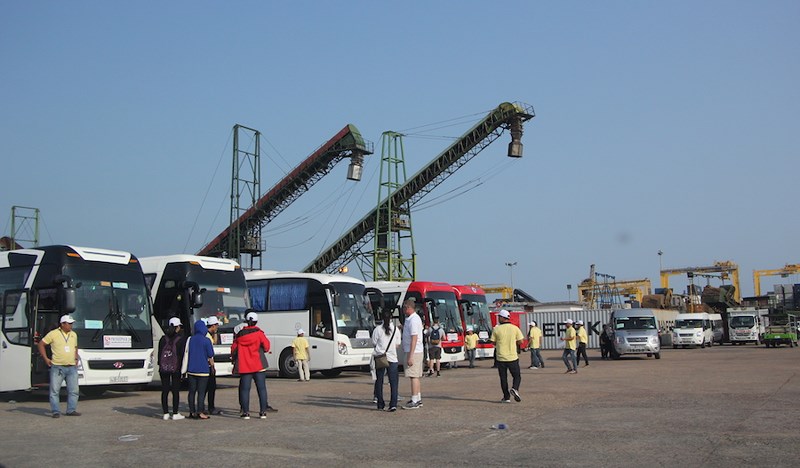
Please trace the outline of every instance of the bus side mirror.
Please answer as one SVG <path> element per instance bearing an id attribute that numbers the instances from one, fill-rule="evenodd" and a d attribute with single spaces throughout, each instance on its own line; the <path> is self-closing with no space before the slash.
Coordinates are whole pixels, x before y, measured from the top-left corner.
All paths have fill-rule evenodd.
<path id="1" fill-rule="evenodd" d="M 203 288 L 199 290 L 192 290 L 191 295 L 191 305 L 193 309 L 201 308 L 203 305 L 203 298 L 202 294 L 207 290 Z"/>
<path id="2" fill-rule="evenodd" d="M 63 314 L 70 314 L 75 311 L 76 307 L 76 289 L 72 287 L 67 287 L 62 290 L 63 292 L 61 310 Z"/>

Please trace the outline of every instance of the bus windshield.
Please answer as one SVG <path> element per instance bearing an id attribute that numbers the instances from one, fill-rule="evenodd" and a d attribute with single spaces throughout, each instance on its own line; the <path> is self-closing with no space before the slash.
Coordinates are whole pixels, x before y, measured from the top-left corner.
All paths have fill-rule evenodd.
<path id="1" fill-rule="evenodd" d="M 85 349 L 130 348 L 140 349 L 152 347 L 152 331 L 150 321 L 151 310 L 143 277 L 140 270 L 120 265 L 94 265 L 69 265 L 64 268 L 64 273 L 70 277 L 76 286 L 76 308 L 72 315 L 76 321 L 72 329 L 78 334 L 80 347 Z"/>
<path id="2" fill-rule="evenodd" d="M 733 316 L 730 320 L 730 327 L 735 328 L 751 328 L 755 326 L 755 317 L 751 316 Z"/>
<path id="3" fill-rule="evenodd" d="M 446 332 L 454 332 L 463 333 L 460 316 L 454 293 L 450 292 L 442 292 L 432 291 L 427 294 L 426 301 L 431 299 L 434 303 L 434 309 L 431 311 L 433 320 L 438 320 Z"/>
<path id="4" fill-rule="evenodd" d="M 245 310 L 247 309 L 246 286 L 243 274 L 240 270 L 232 271 L 206 270 L 194 265 L 187 276 L 188 281 L 196 282 L 200 287 L 206 290 L 203 294 L 203 305 L 199 308 L 194 310 L 194 315 L 196 319 L 215 316 L 220 320 L 219 333 L 233 333 L 233 329 L 240 323 L 244 321 Z"/>
<path id="5" fill-rule="evenodd" d="M 491 332 L 491 324 L 488 306 L 484 296 L 478 295 L 472 295 L 464 294 L 461 299 L 469 301 L 464 307 L 466 308 L 464 315 L 465 326 L 471 327 L 475 333 L 480 335 L 480 332 Z"/>
<path id="6" fill-rule="evenodd" d="M 655 317 L 621 317 L 615 319 L 615 329 L 620 330 L 631 330 L 652 329 L 656 329 Z"/>
<path id="7" fill-rule="evenodd" d="M 365 288 L 362 284 L 352 283 L 340 283 L 330 283 L 335 292 L 334 301 L 334 316 L 336 319 L 338 332 L 352 338 L 356 338 L 356 333 L 360 330 L 367 330 L 371 334 L 375 326 L 370 304 L 365 295 Z"/>

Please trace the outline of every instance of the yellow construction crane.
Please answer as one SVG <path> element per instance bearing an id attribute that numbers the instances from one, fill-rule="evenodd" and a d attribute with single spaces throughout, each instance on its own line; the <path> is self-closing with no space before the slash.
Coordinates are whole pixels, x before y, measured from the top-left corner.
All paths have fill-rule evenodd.
<path id="1" fill-rule="evenodd" d="M 731 261 L 716 261 L 712 266 L 692 267 L 673 269 L 661 269 L 660 276 L 661 288 L 669 289 L 669 277 L 673 275 L 684 274 L 698 274 L 698 276 L 710 273 L 720 273 L 719 278 L 723 280 L 731 279 L 731 283 L 734 287 L 734 299 L 741 304 L 741 293 L 739 277 L 739 268 L 737 264 Z"/>
<path id="2" fill-rule="evenodd" d="M 755 296 L 761 296 L 761 277 L 766 276 L 779 276 L 786 277 L 790 275 L 800 273 L 800 264 L 786 264 L 783 268 L 779 269 L 765 270 L 754 270 L 753 273 L 754 288 Z"/>
<path id="3" fill-rule="evenodd" d="M 510 286 L 504 285 L 481 285 L 476 283 L 472 283 L 471 286 L 480 288 L 487 294 L 500 293 L 503 300 L 511 300 L 513 296 L 513 290 Z"/>

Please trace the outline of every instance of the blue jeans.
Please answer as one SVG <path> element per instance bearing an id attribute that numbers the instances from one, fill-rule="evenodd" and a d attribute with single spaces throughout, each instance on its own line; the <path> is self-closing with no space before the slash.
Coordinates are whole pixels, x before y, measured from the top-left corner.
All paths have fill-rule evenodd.
<path id="1" fill-rule="evenodd" d="M 385 401 L 383 397 L 383 388 L 384 376 L 388 371 L 388 377 L 391 391 L 389 406 L 390 408 L 397 407 L 399 378 L 398 363 L 396 362 L 389 362 L 389 368 L 375 369 L 376 379 L 374 386 L 374 395 L 378 398 L 377 405 L 378 409 L 385 409 Z"/>
<path id="2" fill-rule="evenodd" d="M 188 379 L 189 384 L 188 401 L 191 414 L 205 413 L 205 401 L 208 382 L 208 376 L 200 376 L 189 374 Z M 197 399 L 197 407 L 194 405 Z"/>
<path id="3" fill-rule="evenodd" d="M 267 408 L 267 392 L 265 378 L 267 373 L 263 372 L 257 372 L 253 373 L 240 374 L 239 396 L 242 413 L 249 413 L 249 408 L 251 383 L 254 379 L 259 400 L 260 413 L 265 413 Z"/>
<path id="4" fill-rule="evenodd" d="M 531 359 L 531 366 L 536 367 L 544 367 L 544 365 L 543 360 L 540 353 L 540 348 L 532 348 L 530 349 Z"/>
<path id="5" fill-rule="evenodd" d="M 474 367 L 475 356 L 476 354 L 476 349 L 474 348 L 472 349 L 465 349 L 465 357 L 469 362 L 469 367 L 472 368 Z"/>
<path id="6" fill-rule="evenodd" d="M 562 354 L 562 359 L 566 366 L 568 370 L 577 370 L 577 361 L 576 357 L 575 350 L 565 348 Z"/>
<path id="7" fill-rule="evenodd" d="M 66 366 L 52 365 L 50 369 L 50 393 L 49 398 L 52 413 L 60 413 L 60 390 L 63 382 L 66 381 L 67 395 L 67 413 L 71 413 L 76 411 L 79 397 L 78 374 L 76 366 Z"/>

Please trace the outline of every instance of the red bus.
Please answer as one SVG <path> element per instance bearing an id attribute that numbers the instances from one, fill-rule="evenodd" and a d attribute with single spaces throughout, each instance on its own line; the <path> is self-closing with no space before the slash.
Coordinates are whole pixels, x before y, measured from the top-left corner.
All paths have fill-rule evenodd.
<path id="1" fill-rule="evenodd" d="M 430 326 L 436 318 L 445 332 L 442 342 L 442 363 L 456 363 L 464 360 L 464 328 L 459 311 L 459 307 L 453 287 L 449 283 L 420 281 L 408 282 L 378 281 L 365 283 L 368 290 L 373 289 L 380 290 L 384 298 L 383 307 L 388 307 L 396 309 L 394 313 L 402 324 L 405 319 L 405 314 L 400 310 L 404 301 L 409 298 L 414 298 L 417 312 L 422 319 L 424 325 Z M 375 306 L 375 296 L 370 294 L 373 310 L 377 310 Z"/>
<path id="2" fill-rule="evenodd" d="M 474 286 L 455 285 L 453 287 L 459 306 L 462 322 L 465 330 L 470 327 L 478 337 L 476 353 L 476 358 L 494 358 L 494 344 L 490 341 L 493 325 L 489 314 L 489 310 L 485 293 L 481 288 Z"/>

